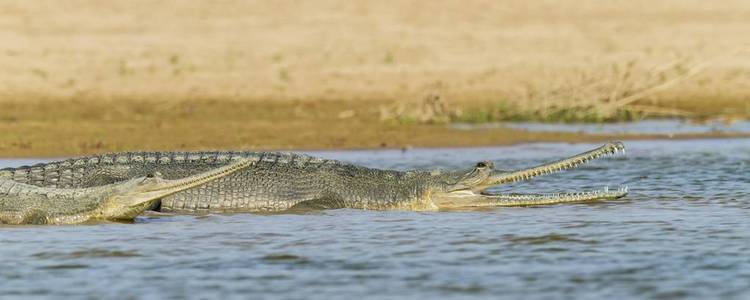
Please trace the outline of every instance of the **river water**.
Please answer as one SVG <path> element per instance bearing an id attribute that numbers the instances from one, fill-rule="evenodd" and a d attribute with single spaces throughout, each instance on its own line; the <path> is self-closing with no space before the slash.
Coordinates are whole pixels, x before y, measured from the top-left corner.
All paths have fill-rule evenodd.
<path id="1" fill-rule="evenodd" d="M 572 132 L 594 134 L 616 134 L 620 135 L 633 134 L 660 134 L 664 135 L 691 134 L 727 133 L 742 134 L 746 134 L 750 133 L 750 121 L 737 121 L 729 123 L 717 121 L 709 121 L 701 123 L 697 123 L 675 119 L 658 119 L 654 120 L 646 120 L 631 122 L 605 123 L 553 123 L 519 122 L 492 123 L 472 124 L 459 123 L 449 125 L 449 127 L 457 129 L 470 130 L 496 128 L 511 128 L 537 132 Z"/>
<path id="2" fill-rule="evenodd" d="M 0 227 L 0 298 L 144 298 L 356 299 L 451 298 L 567 299 L 638 298 L 671 299 L 695 298 L 749 299 L 750 286 L 750 139 L 659 141 L 628 141 L 627 155 L 595 161 L 585 167 L 510 186 L 500 190 L 553 192 L 627 184 L 632 192 L 624 199 L 596 203 L 444 212 L 414 212 L 338 210 L 276 215 L 236 214 L 232 215 L 184 216 L 150 214 L 138 218 L 135 224 Z M 581 144 L 529 144 L 507 147 L 394 151 L 315 152 L 310 154 L 381 168 L 467 167 L 477 160 L 492 159 L 498 168 L 519 168 L 580 152 L 599 145 Z M 0 160 L 0 166 L 17 165 L 31 161 Z"/>

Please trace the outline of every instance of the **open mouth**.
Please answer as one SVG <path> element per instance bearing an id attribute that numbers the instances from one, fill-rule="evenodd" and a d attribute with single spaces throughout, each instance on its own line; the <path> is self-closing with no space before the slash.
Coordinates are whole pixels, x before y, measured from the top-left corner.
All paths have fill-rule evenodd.
<path id="1" fill-rule="evenodd" d="M 488 192 L 487 189 L 498 185 L 529 180 L 538 176 L 559 172 L 578 167 L 592 160 L 625 152 L 625 146 L 620 142 L 611 142 L 598 148 L 560 160 L 529 168 L 513 171 L 493 171 L 491 175 L 480 184 L 471 189 L 451 193 L 450 207 L 457 204 L 464 206 L 517 206 L 536 205 L 616 199 L 623 197 L 628 194 L 628 186 L 620 187 L 616 189 L 605 188 L 600 190 L 571 193 L 532 194 L 504 193 L 496 193 Z"/>
<path id="2" fill-rule="evenodd" d="M 600 147 L 580 154 L 556 161 L 525 169 L 508 172 L 501 172 L 497 171 L 487 179 L 493 185 L 529 180 L 535 177 L 558 172 L 578 167 L 592 160 L 618 154 L 625 155 L 625 147 L 623 143 L 619 142 L 610 142 Z M 628 187 L 624 186 L 616 189 L 612 190 L 607 187 L 601 190 L 597 190 L 574 193 L 532 194 L 501 194 L 491 193 L 483 189 L 479 192 L 484 196 L 494 198 L 508 204 L 517 203 L 516 205 L 524 205 L 524 203 L 529 203 L 526 205 L 599 200 L 623 198 L 628 192 Z"/>

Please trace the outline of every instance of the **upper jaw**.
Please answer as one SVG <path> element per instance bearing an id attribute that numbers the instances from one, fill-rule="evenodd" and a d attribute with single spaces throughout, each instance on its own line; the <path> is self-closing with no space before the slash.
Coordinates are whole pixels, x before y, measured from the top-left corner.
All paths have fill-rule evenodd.
<path id="1" fill-rule="evenodd" d="M 619 153 L 625 154 L 625 145 L 621 142 L 617 141 L 608 143 L 598 148 L 563 159 L 529 168 L 508 172 L 496 171 L 479 185 L 473 187 L 473 191 L 483 191 L 490 187 L 501 184 L 514 182 L 523 180 L 527 180 L 542 175 L 550 174 L 577 167 L 590 161 L 605 156 L 610 156 Z"/>

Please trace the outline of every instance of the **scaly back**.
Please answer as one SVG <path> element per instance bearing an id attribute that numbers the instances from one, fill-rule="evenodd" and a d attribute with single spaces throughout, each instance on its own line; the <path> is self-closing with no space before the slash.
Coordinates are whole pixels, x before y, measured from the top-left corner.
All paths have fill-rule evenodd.
<path id="1" fill-rule="evenodd" d="M 11 168 L 0 169 L 0 179 L 9 179 L 17 182 L 46 187 L 71 188 L 89 187 L 105 185 L 141 176 L 157 170 L 164 174 L 166 179 L 173 179 L 187 177 L 228 163 L 239 158 L 247 158 L 253 161 L 254 165 L 261 164 L 266 166 L 280 164 L 290 164 L 290 167 L 313 167 L 325 164 L 343 164 L 336 161 L 317 158 L 299 154 L 270 152 L 214 152 L 130 152 L 78 157 L 54 162 Z"/>
<path id="2" fill-rule="evenodd" d="M 131 152 L 74 158 L 63 161 L 17 168 L 0 170 L 0 177 L 37 186 L 75 188 L 100 186 L 142 176 L 154 172 L 161 172 L 166 179 L 184 178 L 228 163 L 236 159 L 247 158 L 253 162 L 249 167 L 226 177 L 163 198 L 153 209 L 165 211 L 210 211 L 233 212 L 256 211 L 281 211 L 305 202 L 316 201 L 317 205 L 328 207 L 374 208 L 401 205 L 402 199 L 418 199 L 426 186 L 425 172 L 405 172 L 373 169 L 299 154 L 268 152 Z"/>

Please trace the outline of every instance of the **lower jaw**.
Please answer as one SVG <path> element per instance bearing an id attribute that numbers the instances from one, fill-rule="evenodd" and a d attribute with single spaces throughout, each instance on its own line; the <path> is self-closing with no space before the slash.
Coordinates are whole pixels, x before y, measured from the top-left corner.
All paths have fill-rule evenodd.
<path id="1" fill-rule="evenodd" d="M 585 201 L 608 200 L 624 197 L 628 192 L 628 187 L 622 187 L 615 190 L 606 189 L 574 193 L 541 194 L 483 194 L 484 196 L 503 201 L 530 202 L 528 203 L 540 202 L 540 204 L 551 203 L 580 202 Z"/>
<path id="2" fill-rule="evenodd" d="M 495 207 L 518 206 L 530 206 L 594 201 L 609 200 L 620 198 L 625 196 L 628 192 L 627 186 L 616 190 L 611 190 L 607 189 L 577 193 L 543 194 L 478 194 L 468 191 L 455 193 L 450 196 L 432 200 L 439 209 L 445 209 L 467 207 Z"/>

